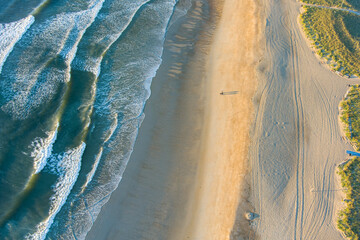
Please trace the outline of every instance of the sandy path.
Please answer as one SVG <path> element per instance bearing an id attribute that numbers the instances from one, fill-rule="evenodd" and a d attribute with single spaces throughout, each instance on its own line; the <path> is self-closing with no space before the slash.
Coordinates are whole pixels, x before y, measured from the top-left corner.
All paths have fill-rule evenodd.
<path id="1" fill-rule="evenodd" d="M 208 66 L 208 79 L 211 84 L 209 91 L 210 99 L 206 114 L 208 121 L 207 130 L 204 137 L 206 144 L 202 166 L 199 171 L 199 177 L 197 181 L 193 205 L 186 229 L 188 233 L 188 239 L 211 239 L 222 240 L 229 239 L 234 225 L 238 205 L 244 195 L 243 190 L 246 185 L 245 177 L 248 172 L 248 164 L 249 130 L 253 117 L 253 109 L 252 98 L 257 86 L 256 73 L 256 67 L 259 56 L 258 42 L 260 33 L 259 29 L 260 25 L 256 2 L 252 0 L 225 0 L 219 25 L 218 30 L 216 31 Z M 234 235 L 249 236 L 247 230 L 248 222 L 244 219 L 238 223 L 241 233 L 235 231 Z M 221 90 L 225 91 L 239 91 L 233 95 L 220 95 Z M 242 216 L 248 207 L 244 203 L 238 211 Z"/>
<path id="2" fill-rule="evenodd" d="M 355 80 L 346 80 L 338 76 L 319 63 L 318 59 L 313 55 L 304 38 L 298 25 L 297 20 L 300 10 L 300 4 L 293 0 L 289 1 L 285 0 L 264 0 L 266 18 L 266 41 L 265 58 L 259 69 L 260 82 L 256 97 L 258 105 L 254 131 L 254 143 L 250 149 L 252 168 L 252 201 L 260 217 L 256 222 L 256 232 L 260 239 L 315 239 L 319 240 L 342 239 L 341 233 L 336 230 L 336 213 L 341 205 L 341 193 L 336 174 L 336 165 L 346 158 L 345 150 L 352 147 L 341 139 L 338 117 L 338 105 L 347 90 L 347 84 L 354 83 Z"/>

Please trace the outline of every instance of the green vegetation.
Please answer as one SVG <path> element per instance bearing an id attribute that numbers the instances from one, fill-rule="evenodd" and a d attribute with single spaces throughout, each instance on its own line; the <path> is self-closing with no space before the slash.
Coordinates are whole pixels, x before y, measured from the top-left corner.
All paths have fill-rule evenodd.
<path id="1" fill-rule="evenodd" d="M 351 86 L 348 92 L 345 99 L 341 102 L 340 106 L 342 110 L 341 111 L 340 119 L 344 124 L 344 130 L 347 138 L 352 142 L 354 147 L 358 152 L 360 149 L 360 89 L 359 85 Z"/>
<path id="2" fill-rule="evenodd" d="M 301 21 L 306 35 L 312 42 L 317 53 L 322 59 L 326 60 L 329 66 L 333 71 L 337 71 L 344 75 L 352 76 L 353 75 L 360 77 L 360 17 L 352 13 L 338 10 L 308 6 L 304 6 L 305 11 L 301 16 Z M 346 208 L 340 211 L 338 222 L 338 228 L 344 233 L 346 237 L 352 240 L 360 240 L 360 157 L 354 157 L 347 162 L 341 165 L 338 172 L 341 178 L 341 183 L 344 189 L 346 196 Z M 344 126 L 345 135 L 349 139 L 356 150 L 360 152 L 360 85 L 350 87 L 348 94 L 341 104 L 341 111 L 340 118 Z M 304 3 L 326 6 L 339 7 L 360 10 L 360 0 L 303 0 Z"/>
<path id="3" fill-rule="evenodd" d="M 318 5 L 332 7 L 338 7 L 352 9 L 356 10 L 360 9 L 360 1 L 358 0 L 302 0 L 302 2 L 309 4 L 313 4 Z"/>
<path id="4" fill-rule="evenodd" d="M 314 7 L 304 6 L 305 11 L 301 16 L 301 22 L 308 38 L 312 41 L 318 55 L 327 60 L 330 67 L 335 71 L 341 72 L 341 74 L 350 76 L 353 75 L 360 76 L 360 17 L 354 14 L 348 12 Z"/>
<path id="5" fill-rule="evenodd" d="M 344 165 L 339 168 L 339 174 L 341 177 L 342 186 L 347 190 L 345 190 L 346 196 L 346 203 L 347 207 L 340 211 L 338 222 L 338 228 L 344 233 L 346 237 L 352 240 L 358 240 L 360 236 L 360 188 L 360 159 L 356 157 L 352 159 Z"/>
<path id="6" fill-rule="evenodd" d="M 352 240 L 358 240 L 360 237 L 360 158 L 355 157 L 339 167 L 339 174 L 341 178 L 342 187 L 345 189 L 346 199 L 346 208 L 340 211 L 338 222 L 338 228 L 344 232 L 345 236 Z M 356 150 L 360 150 L 360 85 L 352 86 L 343 102 L 341 102 L 341 113 L 340 118 L 344 126 L 345 133 L 347 137 L 352 143 Z"/>

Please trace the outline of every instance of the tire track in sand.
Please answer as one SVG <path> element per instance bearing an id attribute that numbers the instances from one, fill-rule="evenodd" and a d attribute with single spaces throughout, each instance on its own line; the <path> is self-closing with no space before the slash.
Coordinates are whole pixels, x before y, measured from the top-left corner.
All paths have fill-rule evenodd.
<path id="1" fill-rule="evenodd" d="M 302 239 L 303 224 L 304 208 L 304 160 L 305 156 L 304 151 L 304 144 L 305 140 L 304 133 L 304 126 L 305 122 L 304 113 L 301 96 L 301 91 L 299 79 L 299 66 L 298 55 L 296 51 L 296 41 L 293 36 L 294 35 L 293 31 L 290 31 L 290 44 L 292 60 L 293 74 L 293 99 L 294 103 L 296 127 L 297 138 L 297 153 L 296 176 L 296 199 L 295 214 L 294 239 Z"/>
<path id="2" fill-rule="evenodd" d="M 338 123 L 338 104 L 345 93 L 349 83 L 354 84 L 355 80 L 344 80 L 321 65 L 310 49 L 298 25 L 298 20 L 301 4 L 293 0 L 263 0 L 266 6 L 265 10 L 267 23 L 265 31 L 266 37 L 265 60 L 260 72 L 260 80 L 258 96 L 258 111 L 254 131 L 254 144 L 251 148 L 251 155 L 253 171 L 253 193 L 252 197 L 256 213 L 260 215 L 259 219 L 255 221 L 256 233 L 261 239 L 272 240 L 302 239 L 313 240 L 337 240 L 342 239 L 341 234 L 337 231 L 335 220 L 337 211 L 341 203 L 341 198 L 335 172 L 336 166 L 345 156 L 344 150 L 350 146 L 340 138 L 340 129 Z"/>

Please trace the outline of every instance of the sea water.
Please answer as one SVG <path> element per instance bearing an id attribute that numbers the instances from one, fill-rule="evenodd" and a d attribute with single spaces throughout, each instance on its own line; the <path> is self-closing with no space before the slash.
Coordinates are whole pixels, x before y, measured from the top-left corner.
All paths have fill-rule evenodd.
<path id="1" fill-rule="evenodd" d="M 0 239 L 84 239 L 99 212 L 119 183 L 133 149 L 139 128 L 144 118 L 143 109 L 146 101 L 149 97 L 151 81 L 162 61 L 161 57 L 167 29 L 187 12 L 194 0 L 18 0 L 1 0 L 0 5 L 0 225 Z"/>

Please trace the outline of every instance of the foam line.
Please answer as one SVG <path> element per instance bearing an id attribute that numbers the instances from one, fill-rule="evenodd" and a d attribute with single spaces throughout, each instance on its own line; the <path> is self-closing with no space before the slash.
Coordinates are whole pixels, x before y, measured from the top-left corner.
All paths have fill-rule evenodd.
<path id="1" fill-rule="evenodd" d="M 105 54 L 112 45 L 117 41 L 130 25 L 136 16 L 139 12 L 145 5 L 152 0 L 146 0 L 137 6 L 135 6 L 133 10 L 131 15 L 129 15 L 127 22 L 123 25 L 119 23 L 115 26 L 106 30 L 106 32 L 101 32 L 102 29 L 96 29 L 95 34 L 100 33 L 95 42 L 93 39 L 92 45 L 97 45 L 104 44 L 104 38 L 107 39 L 106 47 L 103 50 L 102 54 L 97 58 L 89 58 L 89 53 L 85 50 L 82 57 L 80 52 L 80 58 L 75 59 L 73 68 L 79 70 L 91 72 L 98 77 L 100 73 L 100 68 L 102 60 Z M 114 20 L 112 18 L 108 19 L 98 22 L 98 26 L 110 25 L 110 21 Z M 121 16 L 120 19 L 127 18 L 127 16 Z M 128 5 L 135 4 L 131 2 L 133 1 L 129 1 Z M 122 26 L 119 30 L 117 26 Z M 102 33 L 105 36 L 101 36 Z M 113 30 L 113 32 L 110 31 Z"/>
<path id="2" fill-rule="evenodd" d="M 77 50 L 77 46 L 86 30 L 94 21 L 103 4 L 104 0 L 99 0 L 93 2 L 89 9 L 78 12 L 64 13 L 59 14 L 31 28 L 24 38 L 21 47 L 14 58 L 12 64 L 15 68 L 11 69 L 11 66 L 6 72 L 8 81 L 1 81 L 0 88 L 6 101 L 0 109 L 18 119 L 25 119 L 39 106 L 50 99 L 55 95 L 59 85 L 70 80 L 70 65 L 75 56 Z M 66 68 L 58 68 L 48 64 L 56 58 L 65 61 Z"/>
<path id="3" fill-rule="evenodd" d="M 53 155 L 51 161 L 49 161 L 53 166 L 53 172 L 58 174 L 59 178 L 55 185 L 53 186 L 54 190 L 54 195 L 50 198 L 51 206 L 49 212 L 49 216 L 43 221 L 37 225 L 37 229 L 35 233 L 27 235 L 26 238 L 28 240 L 41 240 L 45 239 L 47 232 L 48 234 L 49 229 L 53 222 L 56 215 L 60 210 L 65 203 L 69 194 L 75 183 L 78 177 L 81 166 L 81 162 L 82 156 L 86 146 L 83 142 L 79 147 L 69 150 L 61 154 Z"/>
<path id="4" fill-rule="evenodd" d="M 50 156 L 52 152 L 53 145 L 56 140 L 58 131 L 58 126 L 60 125 L 57 125 L 56 129 L 52 132 L 47 133 L 48 137 L 46 138 L 37 138 L 33 141 L 31 145 L 34 149 L 30 156 L 34 158 L 34 174 L 38 174 L 45 166 L 47 162 L 47 160 Z"/>
<path id="5" fill-rule="evenodd" d="M 15 45 L 23 35 L 29 28 L 33 23 L 35 21 L 34 17 L 31 15 L 27 17 L 18 21 L 12 23 L 0 24 L 0 73 L 1 73 L 3 65 Z"/>

